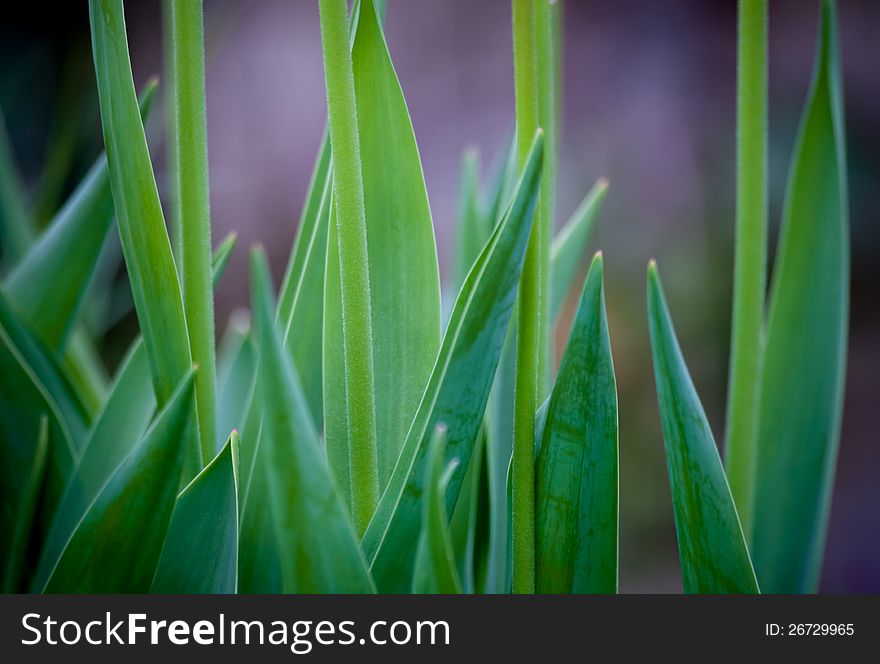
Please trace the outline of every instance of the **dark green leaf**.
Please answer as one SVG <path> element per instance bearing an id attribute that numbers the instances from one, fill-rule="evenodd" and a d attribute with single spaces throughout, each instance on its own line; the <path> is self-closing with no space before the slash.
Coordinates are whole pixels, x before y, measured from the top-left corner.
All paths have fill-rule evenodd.
<path id="1" fill-rule="evenodd" d="M 587 277 L 580 304 L 565 350 L 543 423 L 536 475 L 536 584 L 539 593 L 616 593 L 618 577 L 618 420 L 616 384 L 605 310 L 602 256 L 596 254 Z"/>
<path id="2" fill-rule="evenodd" d="M 86 512 L 67 544 L 44 589 L 44 593 L 141 593 L 148 592 L 159 558 L 174 505 L 184 457 L 187 428 L 192 427 L 193 371 L 189 371 L 143 439 L 111 477 Z"/>
<path id="3" fill-rule="evenodd" d="M 26 191 L 12 149 L 7 132 L 3 114 L 0 110 L 0 242 L 4 262 L 14 264 L 25 254 L 33 238 L 33 227 L 27 208 Z"/>
<path id="4" fill-rule="evenodd" d="M 460 594 L 462 590 L 456 566 L 447 516 L 445 495 L 446 491 L 446 482 L 458 461 L 452 460 L 444 472 L 445 442 L 445 429 L 439 425 L 433 433 L 429 447 L 424 479 L 425 493 L 423 499 L 422 522 L 413 575 L 413 593 L 426 594 Z"/>
<path id="5" fill-rule="evenodd" d="M 45 475 L 49 445 L 49 434 L 48 417 L 44 415 L 41 419 L 38 438 L 33 461 L 27 477 L 26 489 L 16 513 L 16 521 L 5 563 L 2 593 L 11 593 L 22 592 L 22 572 L 34 527 L 34 518 Z"/>
<path id="6" fill-rule="evenodd" d="M 101 155 L 47 229 L 34 243 L 6 280 L 5 287 L 8 297 L 22 316 L 50 348 L 59 349 L 64 345 L 84 298 L 113 219 L 113 203 L 106 157 Z M 157 83 L 154 79 L 145 88 L 140 101 L 140 116 L 145 118 L 155 96 Z"/>
<path id="7" fill-rule="evenodd" d="M 688 593 L 758 593 L 758 587 L 735 507 L 708 422 L 684 361 L 672 324 L 655 265 L 652 261 L 648 271 L 648 315 L 654 362 L 654 369 L 676 525 L 684 591 Z"/>
<path id="8" fill-rule="evenodd" d="M 104 408 L 88 435 L 74 472 L 67 483 L 43 545 L 34 585 L 38 590 L 44 586 L 72 534 L 94 500 L 123 461 L 141 441 L 155 411 L 156 403 L 149 377 L 149 366 L 142 340 L 138 339 L 132 346 L 119 371 Z"/>

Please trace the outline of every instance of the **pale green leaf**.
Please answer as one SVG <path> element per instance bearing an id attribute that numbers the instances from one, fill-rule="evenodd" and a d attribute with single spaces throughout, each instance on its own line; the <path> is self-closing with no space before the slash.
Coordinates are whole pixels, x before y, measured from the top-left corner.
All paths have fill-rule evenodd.
<path id="1" fill-rule="evenodd" d="M 818 583 L 827 527 L 840 433 L 845 374 L 849 301 L 849 240 L 842 82 L 834 2 L 823 2 L 818 54 L 812 87 L 803 117 L 791 169 L 770 296 L 761 387 L 752 538 L 753 557 L 758 578 L 764 591 L 777 593 L 816 592 Z"/>
<path id="2" fill-rule="evenodd" d="M 467 278 L 453 310 L 425 395 L 414 418 L 390 483 L 362 540 L 377 585 L 382 592 L 403 592 L 409 587 L 421 517 L 420 508 L 429 435 L 438 423 L 446 424 L 448 434 L 447 459 L 457 457 L 461 464 L 451 478 L 447 492 L 447 509 L 451 510 L 457 498 L 483 418 L 493 379 L 513 309 L 536 202 L 543 154 L 543 136 L 538 133 L 515 195 L 502 223 L 498 225 Z"/>

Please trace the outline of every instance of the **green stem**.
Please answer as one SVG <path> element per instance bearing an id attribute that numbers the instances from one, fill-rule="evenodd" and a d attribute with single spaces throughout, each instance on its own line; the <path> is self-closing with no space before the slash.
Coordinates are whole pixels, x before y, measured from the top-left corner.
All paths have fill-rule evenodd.
<path id="1" fill-rule="evenodd" d="M 336 207 L 336 219 L 340 268 L 341 304 L 343 322 L 343 353 L 345 365 L 346 400 L 351 476 L 352 511 L 356 529 L 360 535 L 364 532 L 378 502 L 379 492 L 375 405 L 374 401 L 371 308 L 365 212 L 352 62 L 349 44 L 348 20 L 345 0 L 319 0 L 319 8 L 327 95 L 328 121 L 333 163 L 333 191 Z"/>
<path id="2" fill-rule="evenodd" d="M 179 215 L 177 189 L 178 167 L 176 115 L 173 94 L 175 86 L 172 28 L 172 8 L 173 0 L 163 0 L 162 5 L 163 70 L 165 82 L 164 106 L 165 114 L 166 176 L 166 214 L 168 218 L 173 254 L 179 276 L 182 277 L 182 238 Z"/>
<path id="3" fill-rule="evenodd" d="M 196 398 L 203 462 L 208 463 L 213 458 L 216 447 L 216 394 L 215 341 L 212 278 L 212 251 L 209 194 L 205 83 L 203 10 L 201 0 L 171 0 L 171 44 L 173 60 L 172 102 L 176 128 L 176 185 L 181 249 L 183 298 L 193 362 L 199 366 L 195 384 Z"/>
<path id="4" fill-rule="evenodd" d="M 534 438 L 535 432 L 535 413 L 545 357 L 542 346 L 542 320 L 543 262 L 541 205 L 539 204 L 526 255 L 519 288 L 514 407 L 512 470 L 512 590 L 517 593 L 533 593 L 535 586 Z M 512 0 L 512 11 L 514 55 L 514 78 L 516 105 L 516 147 L 518 167 L 522 169 L 538 125 L 539 98 L 535 0 Z"/>
<path id="5" fill-rule="evenodd" d="M 767 0 L 739 0 L 739 15 L 737 98 L 737 176 L 736 231 L 731 347 L 726 442 L 726 465 L 729 482 L 746 538 L 750 539 L 755 463 L 759 386 L 763 349 L 762 331 L 766 282 L 767 231 Z"/>

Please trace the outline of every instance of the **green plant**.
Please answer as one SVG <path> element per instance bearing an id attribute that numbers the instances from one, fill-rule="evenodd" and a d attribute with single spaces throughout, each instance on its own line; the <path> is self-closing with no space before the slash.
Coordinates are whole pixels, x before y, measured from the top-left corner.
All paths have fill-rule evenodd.
<path id="1" fill-rule="evenodd" d="M 444 314 L 433 226 L 416 139 L 383 32 L 383 2 L 318 1 L 329 117 L 276 303 L 263 250 L 250 252 L 252 321 L 234 319 L 216 352 L 212 293 L 236 243 L 230 236 L 211 253 L 202 2 L 165 2 L 172 245 L 157 189 L 143 123 L 157 84 L 149 84 L 138 107 L 127 46 L 122 0 L 89 0 L 92 42 L 106 153 L 41 235 L 34 227 L 4 135 L 0 135 L 0 197 L 6 271 L 0 293 L 0 493 L 4 590 L 44 592 L 616 592 L 618 587 L 618 403 L 604 295 L 604 257 L 593 257 L 558 370 L 550 360 L 550 341 L 609 185 L 601 179 L 552 240 L 559 96 L 559 2 L 512 0 L 517 130 L 502 164 L 486 185 L 479 178 L 479 155 L 469 151 L 463 162 L 455 269 L 443 289 L 449 306 Z M 746 422 L 761 403 L 760 424 L 736 437 L 754 460 L 740 465 L 735 506 L 715 445 L 677 344 L 654 266 L 649 273 L 649 317 L 686 591 L 755 591 L 768 580 L 799 554 L 798 579 L 814 579 L 839 413 L 845 315 L 845 206 L 840 99 L 832 5 L 826 1 L 819 64 L 793 172 L 763 357 L 754 345 L 762 333 L 765 176 L 762 165 L 764 110 L 742 103 L 741 178 L 753 178 L 742 188 L 737 289 L 748 291 L 734 318 L 740 337 L 731 361 L 746 399 L 731 399 L 731 414 Z M 114 213 L 140 329 L 111 382 L 103 375 L 82 310 Z M 792 461 L 768 456 L 766 440 L 779 438 L 779 410 L 794 418 L 802 404 L 779 404 L 788 387 L 815 376 L 829 380 L 831 393 L 804 391 L 813 411 L 827 414 L 828 436 L 810 438 L 814 455 L 826 462 L 786 494 L 774 479 Z M 742 45 L 755 61 L 742 72 L 741 95 L 764 93 L 762 5 L 743 0 Z M 776 512 L 804 498 L 816 506 L 775 550 L 765 543 Z M 796 284 L 809 278 L 824 297 L 808 299 Z M 745 537 L 737 514 L 755 506 Z M 803 431 L 785 429 L 786 455 Z M 790 345 L 798 327 L 812 331 Z"/>
<path id="2" fill-rule="evenodd" d="M 838 447 L 845 367 L 849 281 L 848 213 L 841 81 L 834 0 L 823 0 L 816 64 L 790 171 L 769 304 L 764 310 L 766 246 L 766 41 L 767 1 L 742 0 L 739 13 L 741 66 L 739 71 L 737 239 L 726 460 L 730 489 L 721 468 L 709 426 L 677 346 L 655 266 L 649 267 L 648 302 L 656 377 L 686 592 L 756 591 L 754 573 L 764 592 L 816 592 Z"/>

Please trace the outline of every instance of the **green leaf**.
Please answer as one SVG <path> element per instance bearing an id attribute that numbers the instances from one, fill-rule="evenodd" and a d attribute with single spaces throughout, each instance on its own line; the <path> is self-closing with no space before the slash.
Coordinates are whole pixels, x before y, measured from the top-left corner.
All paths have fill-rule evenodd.
<path id="1" fill-rule="evenodd" d="M 65 344 L 85 296 L 113 219 L 113 203 L 106 157 L 101 155 L 49 226 L 31 247 L 7 278 L 4 285 L 9 298 L 23 318 L 51 349 L 59 349 Z M 145 86 L 140 103 L 141 118 L 146 118 L 155 96 L 158 81 L 152 80 Z"/>
<path id="2" fill-rule="evenodd" d="M 752 543 L 756 573 L 766 592 L 815 592 L 818 584 L 839 441 L 845 374 L 849 299 L 849 241 L 842 83 L 834 2 L 823 2 L 819 49 L 812 87 L 803 117 L 791 169 L 770 296 L 761 392 Z"/>
<path id="3" fill-rule="evenodd" d="M 218 355 L 218 405 L 217 414 L 218 418 L 217 431 L 226 436 L 234 429 L 243 426 L 257 361 L 257 353 L 247 321 L 234 314 L 223 340 Z M 218 439 L 218 450 L 222 447 L 223 441 Z"/>
<path id="4" fill-rule="evenodd" d="M 418 150 L 407 108 L 372 0 L 361 3 L 352 50 L 368 253 L 376 433 L 380 492 L 386 486 L 429 377 L 439 348 L 441 319 L 439 277 L 433 228 Z M 324 337 L 325 384 L 324 399 L 326 441 L 335 477 L 340 485 L 350 474 L 349 465 L 339 466 L 348 456 L 352 435 L 346 430 L 344 382 L 334 377 L 346 371 L 342 349 L 343 322 L 342 307 L 336 298 L 342 296 L 338 252 L 328 252 Z M 333 248 L 338 242 L 335 225 L 331 224 L 329 244 Z M 343 210 L 338 196 L 333 197 L 339 212 Z M 333 169 L 341 167 L 334 153 Z"/>
<path id="5" fill-rule="evenodd" d="M 46 531 L 48 519 L 54 509 L 74 466 L 75 452 L 68 427 L 57 403 L 13 342 L 5 326 L 0 321 L 0 481 L 0 532 L 13 533 L 19 512 L 25 509 L 28 498 L 29 478 L 22 470 L 31 467 L 37 452 L 36 445 L 40 437 L 40 421 L 48 414 L 50 452 L 45 483 L 37 525 L 41 535 Z M 7 561 L 11 555 L 12 537 L 2 537 L 0 541 L 0 558 Z"/>
<path id="6" fill-rule="evenodd" d="M 353 528 L 347 517 L 345 508 L 335 488 L 288 354 L 284 351 L 275 325 L 267 265 L 264 252 L 257 250 L 252 253 L 252 295 L 260 352 L 259 374 L 264 406 L 263 429 L 257 463 L 264 463 L 268 478 L 268 492 L 280 557 L 284 593 L 369 593 L 374 589 Z"/>
<path id="7" fill-rule="evenodd" d="M 0 324 L 25 362 L 54 400 L 70 434 L 70 441 L 76 449 L 80 449 L 89 424 L 89 415 L 70 380 L 52 352 L 40 341 L 28 326 L 24 323 L 8 301 L 4 292 L 0 288 Z M 35 417 L 35 422 L 39 422 L 39 411 Z"/>
<path id="8" fill-rule="evenodd" d="M 149 589 L 162 548 L 174 505 L 185 453 L 186 429 L 192 426 L 193 371 L 189 371 L 143 439 L 116 471 L 90 506 L 68 542 L 43 591 L 50 593 L 144 593 Z"/>
<path id="9" fill-rule="evenodd" d="M 472 148 L 465 151 L 462 158 L 455 232 L 455 248 L 453 274 L 450 289 L 453 295 L 458 293 L 470 269 L 489 237 L 494 226 L 494 219 L 490 220 L 482 213 L 479 197 L 479 178 L 480 158 L 477 148 Z"/>
<path id="10" fill-rule="evenodd" d="M 142 339 L 137 339 L 122 363 L 105 406 L 88 435 L 80 458 L 66 485 L 43 546 L 34 584 L 37 590 L 44 586 L 72 534 L 94 500 L 119 466 L 141 441 L 155 411 L 156 403 L 149 377 L 149 365 Z"/>
<path id="11" fill-rule="evenodd" d="M 291 252 L 288 261 L 278 298 L 278 319 L 283 322 L 288 321 L 291 315 L 299 283 L 305 270 L 306 261 L 313 239 L 328 182 L 332 182 L 330 163 L 331 153 L 328 134 L 325 128 L 313 167 Z"/>
<path id="12" fill-rule="evenodd" d="M 62 552 L 65 544 L 90 505 L 115 471 L 141 440 L 156 411 L 156 402 L 150 379 L 148 360 L 142 337 L 133 342 L 128 353 L 121 363 L 103 409 L 86 437 L 79 461 L 64 489 L 63 495 L 54 514 L 49 532 L 43 545 L 34 587 L 39 588 L 43 586 Z M 223 252 L 219 248 L 215 261 L 215 284 L 222 268 L 218 265 Z"/>
<path id="13" fill-rule="evenodd" d="M 26 252 L 33 238 L 32 222 L 28 213 L 26 193 L 10 143 L 2 110 L 0 110 L 0 240 L 2 248 L 2 257 L 5 263 L 16 263 Z"/>
<path id="14" fill-rule="evenodd" d="M 688 593 L 759 593 L 757 583 L 732 497 L 709 424 L 685 364 L 672 324 L 655 264 L 651 262 L 648 269 L 648 315 L 654 362 L 654 369 L 676 525 L 684 591 Z"/>
<path id="15" fill-rule="evenodd" d="M 447 481 L 458 461 L 453 459 L 444 470 L 445 446 L 445 429 L 439 425 L 433 433 L 429 447 L 424 479 L 425 493 L 423 499 L 422 522 L 413 575 L 413 593 L 422 594 L 460 594 L 462 590 L 456 566 L 447 516 L 445 493 Z"/>
<path id="16" fill-rule="evenodd" d="M 327 245 L 330 222 L 331 178 L 326 174 L 319 208 L 314 217 L 310 236 L 301 241 L 308 245 L 303 252 L 301 269 L 291 280 L 291 296 L 287 316 L 283 313 L 284 303 L 279 305 L 279 319 L 283 324 L 285 346 L 291 355 L 314 423 L 320 430 L 323 420 L 323 337 L 318 332 L 323 329 L 325 268 L 327 260 Z"/>
<path id="17" fill-rule="evenodd" d="M 601 177 L 588 193 L 565 225 L 554 239 L 551 250 L 550 265 L 550 304 L 549 322 L 552 326 L 557 322 L 567 295 L 570 290 L 587 243 L 591 235 L 608 189 L 608 181 Z"/>
<path id="18" fill-rule="evenodd" d="M 238 433 L 233 431 L 223 449 L 178 496 L 150 592 L 170 594 L 191 593 L 211 594 L 236 592 L 237 585 L 238 529 Z"/>
<path id="19" fill-rule="evenodd" d="M 174 263 L 134 89 L 121 0 L 90 0 L 89 5 L 93 52 L 102 118 L 102 125 L 119 232 L 136 310 L 150 365 L 157 402 L 162 406 L 191 366 L 190 348 L 179 281 Z M 198 427 L 194 427 L 194 439 L 188 442 L 184 478 L 193 477 L 202 468 L 198 437 Z"/>
<path id="20" fill-rule="evenodd" d="M 58 358 L 62 370 L 68 378 L 89 416 L 93 418 L 99 413 L 106 399 L 110 379 L 106 368 L 93 339 L 86 325 L 81 323 L 72 330 L 64 348 Z"/>
<path id="21" fill-rule="evenodd" d="M 16 521 L 7 556 L 3 578 L 2 593 L 14 593 L 22 591 L 22 572 L 34 528 L 34 518 L 45 475 L 49 445 L 49 432 L 48 417 L 44 415 L 40 421 L 39 433 L 34 456 L 27 478 L 26 489 L 16 513 Z"/>
<path id="22" fill-rule="evenodd" d="M 240 538 L 238 584 L 238 592 L 245 594 L 265 593 L 278 594 L 284 591 L 281 564 L 281 558 L 274 524 L 268 484 L 268 470 L 265 463 L 261 462 L 254 465 L 248 484 L 247 492 L 242 491 L 242 512 L 240 528 Z M 258 430 L 256 437 L 259 446 L 262 442 L 262 438 Z"/>
<path id="23" fill-rule="evenodd" d="M 618 585 L 618 417 L 616 384 L 605 310 L 602 255 L 598 253 L 593 260 L 546 412 L 537 464 L 536 485 L 536 579 L 538 592 L 576 594 L 616 593 Z"/>
<path id="24" fill-rule="evenodd" d="M 224 273 L 227 267 L 232 254 L 237 244 L 238 238 L 237 234 L 233 232 L 227 235 L 221 243 L 216 248 L 212 260 L 212 285 L 215 290 Z"/>
<path id="25" fill-rule="evenodd" d="M 450 519 L 450 529 L 458 573 L 463 593 L 475 593 L 482 594 L 492 591 L 489 582 L 492 524 L 489 477 L 489 471 L 486 458 L 489 431 L 486 421 L 484 420 L 467 468 L 455 507 Z"/>
<path id="26" fill-rule="evenodd" d="M 513 308 L 536 202 L 543 154 L 543 136 L 538 132 L 513 201 L 468 276 L 455 305 L 424 397 L 414 418 L 391 481 L 362 540 L 377 585 L 382 592 L 405 592 L 409 587 L 421 517 L 420 508 L 429 435 L 437 424 L 446 423 L 448 434 L 446 459 L 457 457 L 461 464 L 450 479 L 447 495 L 447 508 L 450 512 L 457 498 L 483 418 L 489 394 Z"/>

